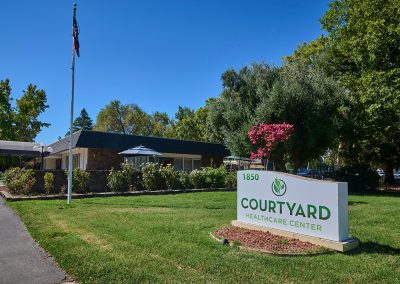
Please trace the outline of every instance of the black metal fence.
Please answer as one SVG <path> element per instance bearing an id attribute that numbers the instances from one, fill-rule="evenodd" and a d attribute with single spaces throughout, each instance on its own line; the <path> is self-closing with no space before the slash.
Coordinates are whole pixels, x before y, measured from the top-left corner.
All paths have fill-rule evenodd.
<path id="1" fill-rule="evenodd" d="M 377 190 L 381 191 L 396 192 L 400 192 L 400 181 L 399 179 L 395 179 L 395 182 L 390 184 L 385 182 L 385 177 L 383 176 L 384 177 L 380 177 L 378 186 Z"/>

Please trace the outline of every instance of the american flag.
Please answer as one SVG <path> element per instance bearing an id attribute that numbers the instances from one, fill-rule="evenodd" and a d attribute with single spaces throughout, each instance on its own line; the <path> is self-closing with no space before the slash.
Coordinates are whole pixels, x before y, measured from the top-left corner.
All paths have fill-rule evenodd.
<path id="1" fill-rule="evenodd" d="M 74 7 L 73 25 L 73 43 L 75 52 L 78 57 L 80 56 L 79 49 L 79 37 L 78 39 L 79 33 L 79 29 L 78 24 L 76 18 L 76 3 Z"/>

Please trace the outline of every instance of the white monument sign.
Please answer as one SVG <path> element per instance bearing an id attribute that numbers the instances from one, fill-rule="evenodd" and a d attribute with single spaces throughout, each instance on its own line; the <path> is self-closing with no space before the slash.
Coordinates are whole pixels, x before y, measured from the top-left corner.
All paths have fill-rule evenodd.
<path id="1" fill-rule="evenodd" d="M 238 190 L 237 209 L 237 218 L 240 222 L 321 238 L 338 242 L 348 241 L 348 192 L 347 183 L 315 180 L 278 172 L 245 170 L 237 173 Z"/>

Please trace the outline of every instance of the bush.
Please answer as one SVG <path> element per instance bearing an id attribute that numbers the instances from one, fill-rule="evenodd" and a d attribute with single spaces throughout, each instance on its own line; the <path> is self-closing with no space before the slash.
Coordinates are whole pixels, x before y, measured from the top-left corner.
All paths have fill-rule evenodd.
<path id="1" fill-rule="evenodd" d="M 90 173 L 83 170 L 79 168 L 77 168 L 73 170 L 72 181 L 73 192 L 76 193 L 86 193 L 89 191 Z M 68 171 L 65 172 L 67 177 L 68 179 Z"/>
<path id="2" fill-rule="evenodd" d="M 166 182 L 161 172 L 160 167 L 157 163 L 146 163 L 142 168 L 142 178 L 144 187 L 148 190 L 162 190 L 166 189 Z"/>
<path id="3" fill-rule="evenodd" d="M 192 183 L 191 177 L 189 173 L 185 172 L 179 172 L 179 182 L 182 188 L 185 189 L 191 189 L 195 186 Z"/>
<path id="4" fill-rule="evenodd" d="M 128 189 L 124 175 L 122 171 L 115 170 L 113 167 L 107 177 L 107 185 L 111 190 L 115 192 L 119 192 L 126 191 L 126 189 Z"/>
<path id="5" fill-rule="evenodd" d="M 161 174 L 165 181 L 166 185 L 168 189 L 177 189 L 182 187 L 180 183 L 180 177 L 179 172 L 175 171 L 173 167 L 170 165 L 166 165 L 168 166 L 161 167 L 160 172 L 161 170 Z"/>
<path id="6" fill-rule="evenodd" d="M 27 195 L 31 193 L 31 188 L 35 185 L 36 181 L 34 176 L 34 172 L 31 168 L 27 170 L 16 167 L 15 168 L 11 168 L 5 172 L 3 176 L 4 182 L 8 189 L 11 194 L 18 194 Z"/>
<path id="7" fill-rule="evenodd" d="M 224 166 L 220 166 L 222 167 L 216 168 L 209 167 L 204 169 L 203 170 L 203 174 L 205 177 L 205 184 L 206 188 L 223 188 L 225 185 L 225 178 L 227 174 L 226 170 Z"/>
<path id="8" fill-rule="evenodd" d="M 356 192 L 371 191 L 376 190 L 379 184 L 379 175 L 373 170 L 367 167 L 344 167 L 338 171 L 334 172 L 333 177 L 335 181 L 348 182 L 348 188 L 349 192 Z"/>
<path id="9" fill-rule="evenodd" d="M 206 176 L 203 170 L 193 170 L 190 174 L 190 180 L 193 187 L 197 189 L 206 188 L 208 187 L 208 185 L 206 181 Z"/>
<path id="10" fill-rule="evenodd" d="M 225 179 L 225 187 L 228 188 L 232 189 L 237 188 L 237 173 L 236 171 L 232 171 L 227 173 Z"/>
<path id="11" fill-rule="evenodd" d="M 132 191 L 135 190 L 142 190 L 143 188 L 140 172 L 138 172 L 135 168 L 134 164 L 130 163 L 123 163 L 122 165 L 121 163 L 122 169 L 122 173 L 125 180 L 127 184 L 127 189 Z"/>
<path id="12" fill-rule="evenodd" d="M 54 183 L 55 179 L 54 174 L 50 172 L 46 172 L 44 176 L 44 187 L 46 194 L 50 194 L 53 193 L 54 189 Z"/>

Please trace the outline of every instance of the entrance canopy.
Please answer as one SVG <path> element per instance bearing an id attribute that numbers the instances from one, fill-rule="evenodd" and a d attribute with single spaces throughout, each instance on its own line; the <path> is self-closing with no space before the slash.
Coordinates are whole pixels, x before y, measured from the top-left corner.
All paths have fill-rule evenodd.
<path id="1" fill-rule="evenodd" d="M 10 156 L 23 157 L 27 157 L 34 158 L 40 156 L 40 152 L 34 150 L 33 147 L 36 146 L 40 146 L 40 143 L 28 142 L 10 141 L 0 140 L 0 156 L 5 156 L 12 157 Z"/>

